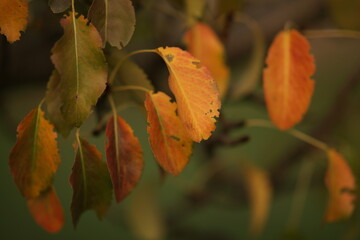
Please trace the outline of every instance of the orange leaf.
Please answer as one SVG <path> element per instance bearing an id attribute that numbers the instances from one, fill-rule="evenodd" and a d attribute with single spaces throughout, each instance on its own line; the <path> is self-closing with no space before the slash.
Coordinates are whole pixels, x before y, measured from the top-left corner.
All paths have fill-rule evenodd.
<path id="1" fill-rule="evenodd" d="M 23 120 L 19 125 L 17 129 L 17 141 L 10 154 L 9 163 L 12 175 L 17 186 L 24 197 L 29 198 L 37 197 L 42 192 L 48 189 L 52 184 L 53 178 L 60 162 L 60 158 L 56 140 L 57 134 L 53 130 L 53 126 L 44 118 L 44 114 L 40 108 L 38 108 L 31 111 Z"/>
<path id="2" fill-rule="evenodd" d="M 147 129 L 149 134 L 149 140 L 154 154 L 158 162 L 164 170 L 174 175 L 178 175 L 188 163 L 191 152 L 192 142 L 185 133 L 184 126 L 176 114 L 176 103 L 170 102 L 170 97 L 161 92 L 155 93 L 149 92 L 146 96 L 145 105 L 148 115 L 147 120 L 149 124 Z"/>
<path id="3" fill-rule="evenodd" d="M 251 207 L 251 215 L 250 230 L 249 228 L 251 234 L 259 234 L 263 229 L 267 219 L 269 212 L 270 204 L 272 196 L 272 188 L 268 177 L 266 173 L 262 170 L 254 166 L 250 165 L 245 165 L 244 167 L 243 174 L 245 178 L 245 181 L 249 195 Z"/>
<path id="4" fill-rule="evenodd" d="M 143 156 L 141 146 L 138 139 L 133 135 L 133 131 L 123 118 L 117 116 L 116 122 L 112 116 L 107 125 L 106 134 L 108 142 L 106 145 L 106 150 L 107 162 L 111 177 L 117 202 L 119 202 L 125 198 L 132 190 L 140 179 L 143 168 Z"/>
<path id="5" fill-rule="evenodd" d="M 225 94 L 227 90 L 229 81 L 229 70 L 225 63 L 224 58 L 225 54 L 223 45 L 214 31 L 207 25 L 203 23 L 198 22 L 190 28 L 184 37 L 185 44 L 187 44 L 188 50 L 193 56 L 197 58 L 207 67 L 217 83 L 221 97 Z"/>
<path id="6" fill-rule="evenodd" d="M 345 218 L 349 217 L 352 213 L 354 209 L 355 194 L 352 191 L 356 190 L 356 185 L 354 177 L 350 168 L 344 158 L 337 152 L 333 149 L 328 151 L 329 166 L 325 178 L 325 183 L 329 192 L 329 200 L 326 212 L 324 217 L 324 221 L 329 222 L 333 222 Z"/>
<path id="7" fill-rule="evenodd" d="M 219 111 L 221 104 L 219 98 L 219 92 L 216 83 L 207 69 L 207 68 L 201 65 L 200 61 L 192 56 L 187 52 L 175 47 L 158 48 L 158 52 L 166 63 L 170 73 L 169 82 L 170 89 L 174 93 L 178 107 L 178 113 L 180 118 L 184 124 L 185 129 L 190 138 L 197 142 L 208 139 L 211 135 L 211 132 L 215 130 L 215 117 L 219 117 Z"/>
<path id="8" fill-rule="evenodd" d="M 12 43 L 15 41 L 19 40 L 20 36 L 20 31 L 24 31 L 27 25 L 28 21 L 28 7 L 27 0 L 0 0 L 0 33 L 4 34 L 9 42 Z"/>
<path id="9" fill-rule="evenodd" d="M 309 54 L 310 48 L 309 43 L 300 33 L 295 30 L 286 30 L 277 35 L 269 50 L 266 61 L 267 67 L 264 71 L 264 92 L 268 111 L 271 119 L 278 128 L 284 130 L 292 127 L 300 121 L 308 109 L 314 88 L 314 82 L 310 77 L 314 74 L 315 66 L 313 56 Z"/>
<path id="10" fill-rule="evenodd" d="M 27 205 L 32 215 L 35 220 L 42 228 L 51 233 L 55 233 L 61 230 L 64 224 L 65 219 L 64 214 L 63 208 L 59 199 L 53 187 L 51 187 L 46 191 L 42 193 L 42 194 L 35 198 L 30 199 L 27 201 Z"/>

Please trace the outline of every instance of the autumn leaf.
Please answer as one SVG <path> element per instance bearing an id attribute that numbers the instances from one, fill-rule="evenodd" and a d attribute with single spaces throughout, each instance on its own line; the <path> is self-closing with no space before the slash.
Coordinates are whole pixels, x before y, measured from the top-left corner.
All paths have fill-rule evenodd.
<path id="1" fill-rule="evenodd" d="M 115 122 L 113 117 L 109 120 L 106 131 L 107 140 L 106 149 L 107 163 L 111 177 L 117 202 L 122 201 L 132 190 L 140 179 L 143 168 L 143 158 L 142 149 L 138 139 L 134 136 L 133 131 L 123 118 L 117 116 Z"/>
<path id="2" fill-rule="evenodd" d="M 107 77 L 107 67 L 103 53 L 100 49 L 101 43 L 101 39 L 95 27 L 91 24 L 87 24 L 86 19 L 82 16 L 76 19 L 75 13 L 72 13 L 61 20 L 61 24 L 64 29 L 64 34 L 62 38 L 58 40 L 52 50 L 52 54 L 51 59 L 56 68 L 57 76 L 52 76 L 48 85 L 48 89 L 46 99 L 50 119 L 58 130 L 65 129 L 67 130 L 76 127 L 80 127 L 83 121 L 87 118 L 90 113 L 92 108 L 105 89 Z M 58 123 L 59 111 L 62 116 L 61 124 Z M 68 131 L 61 131 L 62 135 L 67 136 Z"/>
<path id="3" fill-rule="evenodd" d="M 165 239 L 166 233 L 166 226 L 165 217 L 162 211 L 161 204 L 159 198 L 159 184 L 157 183 L 155 184 L 148 181 L 137 190 L 132 197 L 131 201 L 129 205 L 126 209 L 127 216 L 126 220 L 130 229 L 136 237 L 136 239 L 151 240 L 156 240 Z"/>
<path id="4" fill-rule="evenodd" d="M 70 7 L 71 3 L 71 0 L 49 0 L 49 4 L 50 8 L 51 9 L 53 13 L 59 13 L 63 12 Z"/>
<path id="5" fill-rule="evenodd" d="M 224 96 L 228 88 L 229 80 L 229 70 L 225 63 L 224 56 L 225 56 L 224 49 L 223 45 L 218 37 L 214 31 L 207 25 L 203 23 L 198 22 L 189 29 L 184 36 L 184 40 L 187 46 L 188 50 L 192 55 L 200 60 L 203 65 L 207 67 L 211 74 L 214 78 L 218 86 L 221 96 Z M 190 2 L 196 2 L 195 0 Z"/>
<path id="6" fill-rule="evenodd" d="M 173 175 L 178 175 L 184 168 L 188 162 L 191 154 L 192 142 L 190 138 L 186 135 L 184 127 L 178 116 L 176 114 L 176 103 L 170 101 L 170 97 L 161 92 L 155 93 L 147 93 L 145 103 L 145 107 L 148 113 L 147 120 L 149 124 L 147 130 L 149 134 L 149 139 L 152 150 L 158 162 L 164 170 Z"/>
<path id="7" fill-rule="evenodd" d="M 0 33 L 4 34 L 9 42 L 12 43 L 20 39 L 20 31 L 24 31 L 27 25 L 28 21 L 28 7 L 27 0 L 0 0 Z"/>
<path id="8" fill-rule="evenodd" d="M 51 233 L 55 233 L 61 230 L 64 224 L 65 219 L 64 215 L 64 211 L 60 201 L 53 187 L 50 187 L 49 189 L 42 193 L 37 197 L 27 200 L 27 204 L 28 208 L 34 219 L 42 228 Z"/>
<path id="9" fill-rule="evenodd" d="M 243 166 L 243 175 L 245 179 L 245 183 L 249 194 L 251 209 L 251 218 L 249 232 L 254 235 L 260 233 L 263 229 L 269 214 L 270 205 L 272 196 L 272 189 L 269 178 L 266 173 L 262 170 L 254 166 L 248 164 Z"/>
<path id="10" fill-rule="evenodd" d="M 54 176 L 60 162 L 60 158 L 56 140 L 57 134 L 53 131 L 53 127 L 44 117 L 43 111 L 39 108 L 33 110 L 22 120 L 17 129 L 18 134 L 16 143 L 11 151 L 9 161 L 10 169 L 15 182 L 22 195 L 27 198 L 31 198 L 39 196 L 44 191 L 49 188 L 52 184 Z"/>
<path id="11" fill-rule="evenodd" d="M 206 67 L 202 66 L 199 60 L 193 57 L 187 52 L 175 47 L 169 47 L 165 48 L 158 48 L 158 52 L 166 63 L 170 74 L 169 81 L 169 85 L 172 92 L 174 93 L 178 107 L 178 114 L 184 125 L 186 131 L 193 141 L 199 142 L 204 139 L 205 140 L 209 138 L 215 129 L 215 118 L 219 116 L 219 111 L 221 104 L 219 97 L 219 92 L 216 84 Z"/>
<path id="12" fill-rule="evenodd" d="M 313 56 L 309 54 L 310 48 L 308 41 L 296 30 L 286 30 L 277 35 L 269 50 L 266 61 L 267 67 L 264 71 L 264 92 L 268 111 L 271 119 L 278 128 L 284 130 L 292 127 L 300 121 L 308 109 L 314 88 L 314 82 L 310 77 L 314 74 L 315 66 Z"/>
<path id="13" fill-rule="evenodd" d="M 120 49 L 127 45 L 131 38 L 133 34 L 135 27 L 135 13 L 134 9 L 130 0 L 94 0 L 89 10 L 88 17 L 90 20 L 98 30 L 102 38 L 103 42 L 103 47 L 105 47 L 106 42 L 109 42 L 111 46 L 118 47 L 116 48 Z"/>
<path id="14" fill-rule="evenodd" d="M 110 178 L 106 163 L 101 160 L 101 153 L 97 150 L 95 146 L 91 145 L 84 139 L 79 139 L 76 148 L 76 156 L 75 161 L 70 178 L 70 182 L 73 189 L 73 196 L 71 206 L 72 218 L 74 226 L 76 226 L 82 213 L 88 210 L 92 209 L 96 212 L 99 219 L 102 219 L 106 213 L 111 203 L 112 193 L 112 187 Z"/>
<path id="15" fill-rule="evenodd" d="M 48 91 L 46 92 L 45 101 L 47 104 L 47 111 L 50 119 L 56 128 L 56 130 L 64 136 L 68 136 L 73 127 L 64 119 L 63 115 L 59 106 L 63 105 L 62 104 L 62 101 L 61 94 L 58 93 L 61 91 L 62 86 L 60 83 L 61 80 L 59 74 L 57 70 L 54 70 L 48 82 L 47 87 Z"/>
<path id="16" fill-rule="evenodd" d="M 334 149 L 330 149 L 327 154 L 328 154 L 329 164 L 325 179 L 325 183 L 329 193 L 329 199 L 327 209 L 324 217 L 324 221 L 329 222 L 333 222 L 345 218 L 349 217 L 352 213 L 354 209 L 355 194 L 353 192 L 356 188 L 355 180 L 351 170 L 344 158 Z"/>

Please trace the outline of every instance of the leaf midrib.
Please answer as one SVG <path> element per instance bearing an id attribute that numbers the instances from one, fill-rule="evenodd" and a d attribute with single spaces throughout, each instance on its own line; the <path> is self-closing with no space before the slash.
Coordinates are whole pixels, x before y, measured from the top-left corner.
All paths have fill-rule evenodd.
<path id="1" fill-rule="evenodd" d="M 33 141 L 33 149 L 31 157 L 31 171 L 34 172 L 36 168 L 36 161 L 35 161 L 37 153 L 37 149 L 38 131 L 38 127 L 40 123 L 40 112 L 39 114 L 40 109 L 37 109 L 36 112 L 35 122 L 34 127 L 34 131 L 33 136 L 34 134 Z M 31 182 L 33 181 L 33 177 L 31 177 Z M 32 174 L 31 176 L 33 176 Z"/>
<path id="2" fill-rule="evenodd" d="M 202 138 L 203 140 L 203 136 L 201 132 L 201 128 L 199 128 L 199 125 L 194 116 L 194 114 L 185 93 L 185 91 L 181 85 L 179 80 L 178 80 L 179 78 L 174 70 L 171 66 L 171 64 L 167 61 L 165 56 L 161 53 L 161 54 L 167 65 L 170 73 L 171 74 L 173 75 L 173 80 L 174 78 L 176 83 L 178 86 L 179 91 L 180 89 L 181 94 L 183 97 L 185 104 L 189 110 L 191 117 L 192 121 L 190 122 L 195 123 L 195 128 L 198 130 L 195 132 L 200 134 L 200 142 Z"/>
<path id="3" fill-rule="evenodd" d="M 164 125 L 162 121 L 161 115 L 159 113 L 158 107 L 151 93 L 149 93 L 151 100 L 154 106 L 155 112 L 159 121 L 160 126 L 161 130 L 161 134 L 162 134 L 164 139 L 166 151 L 168 154 L 170 160 L 172 160 L 171 155 L 171 153 L 167 138 L 167 134 L 166 134 Z M 171 162 L 172 164 L 172 161 Z"/>
<path id="4" fill-rule="evenodd" d="M 282 115 L 282 119 L 286 119 L 286 114 L 288 111 L 289 103 L 288 105 L 289 95 L 289 91 L 290 71 L 291 63 L 290 44 L 290 31 L 286 31 L 284 37 L 283 47 L 284 53 L 284 60 L 283 58 L 284 64 L 284 70 L 283 75 L 284 73 L 283 81 L 283 85 L 285 90 L 284 93 L 284 98 L 282 112 L 281 117 Z"/>
<path id="5" fill-rule="evenodd" d="M 75 55 L 75 59 L 76 77 L 76 87 L 75 106 L 75 115 L 76 121 L 75 123 L 77 127 L 79 127 L 78 124 L 79 124 L 78 115 L 78 105 L 79 89 L 80 85 L 79 81 L 79 68 L 78 49 L 78 43 L 77 32 L 76 19 L 74 10 L 73 10 L 72 15 L 74 34 L 74 41 Z"/>

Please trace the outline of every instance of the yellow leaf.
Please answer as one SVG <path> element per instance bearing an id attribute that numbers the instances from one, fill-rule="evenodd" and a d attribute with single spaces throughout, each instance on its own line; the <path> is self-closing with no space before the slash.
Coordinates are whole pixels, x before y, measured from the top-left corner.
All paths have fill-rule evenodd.
<path id="1" fill-rule="evenodd" d="M 307 112 L 314 89 L 314 82 L 310 77 L 314 74 L 315 66 L 313 56 L 309 54 L 310 48 L 309 42 L 296 30 L 286 30 L 277 35 L 269 50 L 266 61 L 267 67 L 264 71 L 264 92 L 268 111 L 271 119 L 277 127 L 283 130 L 290 128 L 302 120 L 303 115 Z"/>
<path id="2" fill-rule="evenodd" d="M 203 23 L 198 22 L 190 28 L 184 37 L 184 40 L 190 53 L 201 61 L 203 65 L 207 67 L 217 83 L 221 96 L 224 96 L 228 88 L 229 78 L 229 70 L 225 63 L 224 56 L 225 56 L 224 49 L 223 45 L 218 37 L 214 31 L 207 25 Z"/>
<path id="3" fill-rule="evenodd" d="M 272 188 L 268 177 L 266 173 L 262 170 L 254 166 L 250 165 L 243 165 L 243 174 L 245 178 L 245 182 L 248 192 L 250 200 L 251 210 L 251 217 L 250 226 L 249 230 L 251 234 L 259 234 L 263 229 L 265 224 L 268 217 L 269 211 L 272 195 Z"/>
<path id="4" fill-rule="evenodd" d="M 143 240 L 159 240 L 163 239 L 166 234 L 166 229 L 165 220 L 161 208 L 160 202 L 157 197 L 159 194 L 158 188 L 158 184 L 152 184 L 147 182 L 147 184 L 143 185 L 136 191 L 128 208 L 126 207 L 127 219 L 129 226 L 136 237 L 136 239 Z"/>
<path id="5" fill-rule="evenodd" d="M 345 160 L 338 152 L 333 149 L 328 151 L 329 166 L 325 178 L 325 183 L 329 192 L 329 199 L 327 209 L 324 217 L 324 221 L 329 222 L 333 222 L 345 218 L 349 217 L 352 213 L 354 209 L 355 196 L 353 192 L 356 188 L 356 185 L 354 177 L 350 168 Z"/>
<path id="6" fill-rule="evenodd" d="M 154 154 L 158 162 L 164 170 L 174 175 L 178 175 L 188 163 L 191 152 L 192 142 L 186 134 L 182 123 L 176 114 L 176 103 L 170 102 L 170 97 L 161 92 L 155 94 L 151 92 L 146 95 L 145 105 L 148 115 L 147 120 L 149 124 L 148 129 L 150 143 Z"/>
<path id="7" fill-rule="evenodd" d="M 209 138 L 215 129 L 215 118 L 219 116 L 219 111 L 221 104 L 219 97 L 219 92 L 216 84 L 208 69 L 201 64 L 200 61 L 192 56 L 187 52 L 175 47 L 168 47 L 166 48 L 158 48 L 158 52 L 166 63 L 170 73 L 169 82 L 170 89 L 174 93 L 178 107 L 178 114 L 184 125 L 186 131 L 193 141 L 199 142 L 204 139 L 205 140 Z"/>
<path id="8" fill-rule="evenodd" d="M 20 36 L 20 31 L 24 31 L 27 25 L 28 21 L 28 7 L 27 0 L 0 0 L 0 33 L 4 34 L 9 42 L 12 43 L 15 41 L 19 40 Z"/>

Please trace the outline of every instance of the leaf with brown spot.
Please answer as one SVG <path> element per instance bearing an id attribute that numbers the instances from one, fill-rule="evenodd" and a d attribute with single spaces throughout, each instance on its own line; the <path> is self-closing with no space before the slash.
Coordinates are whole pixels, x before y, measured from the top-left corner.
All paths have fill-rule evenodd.
<path id="1" fill-rule="evenodd" d="M 176 114 L 176 103 L 170 101 L 170 97 L 161 92 L 155 93 L 151 92 L 146 94 L 145 107 L 148 113 L 147 120 L 149 124 L 147 130 L 149 134 L 149 139 L 152 150 L 158 162 L 164 170 L 173 175 L 178 175 L 184 168 L 188 162 L 191 154 L 192 142 L 190 138 L 186 135 L 184 127 L 178 116 Z"/>
<path id="2" fill-rule="evenodd" d="M 214 78 L 217 83 L 221 96 L 224 96 L 228 88 L 229 80 L 229 69 L 226 65 L 224 57 L 225 57 L 224 47 L 222 43 L 214 31 L 207 25 L 203 23 L 199 22 L 191 27 L 186 33 L 184 37 L 184 40 L 187 46 L 188 50 L 192 55 L 200 60 L 208 69 Z"/>
<path id="3" fill-rule="evenodd" d="M 71 129 L 75 127 L 80 127 L 89 114 L 106 87 L 107 75 L 107 66 L 104 55 L 101 49 L 101 37 L 95 28 L 91 23 L 87 25 L 87 20 L 82 16 L 76 17 L 74 12 L 70 12 L 70 16 L 66 16 L 60 21 L 64 31 L 64 35 L 57 41 L 52 49 L 52 54 L 51 59 L 55 66 L 55 71 L 52 76 L 48 85 L 48 90 L 46 94 L 46 101 L 50 120 L 54 123 L 56 128 L 66 137 Z"/>
<path id="4" fill-rule="evenodd" d="M 219 111 L 221 104 L 219 97 L 219 92 L 216 83 L 207 68 L 199 64 L 199 60 L 193 57 L 187 52 L 175 47 L 157 48 L 160 56 L 163 58 L 167 65 L 170 74 L 169 81 L 169 85 L 172 92 L 174 93 L 178 107 L 178 113 L 187 133 L 191 139 L 197 142 L 208 139 L 216 127 L 215 125 L 216 119 L 219 115 Z"/>
<path id="5" fill-rule="evenodd" d="M 60 162 L 60 158 L 56 139 L 57 135 L 53 130 L 53 126 L 44 118 L 44 114 L 40 108 L 32 110 L 22 121 L 19 125 L 17 129 L 18 134 L 16 143 L 10 153 L 9 162 L 11 172 L 15 182 L 22 195 L 27 198 L 31 198 L 39 196 L 44 191 L 48 189 L 52 184 L 54 176 Z"/>
<path id="6" fill-rule="evenodd" d="M 0 0 L 0 33 L 4 34 L 9 42 L 12 43 L 20 39 L 20 31 L 24 31 L 28 23 L 28 5 L 27 0 Z"/>
<path id="7" fill-rule="evenodd" d="M 129 126 L 123 118 L 117 116 L 115 122 L 113 117 L 109 120 L 106 131 L 107 140 L 106 149 L 107 163 L 111 177 L 117 202 L 122 201 L 132 190 L 140 180 L 143 168 L 143 158 L 142 149 L 138 139 L 134 136 L 132 128 Z"/>
<path id="8" fill-rule="evenodd" d="M 121 49 L 128 44 L 134 32 L 135 28 L 135 23 L 136 21 L 134 8 L 130 0 L 94 0 L 89 10 L 88 16 L 90 20 L 98 30 L 102 38 L 103 42 L 103 46 L 104 48 L 107 41 L 110 45 Z"/>
<path id="9" fill-rule="evenodd" d="M 329 193 L 329 199 L 327 209 L 324 217 L 324 221 L 329 222 L 333 222 L 351 216 L 354 209 L 355 195 L 353 191 L 356 189 L 356 185 L 354 177 L 350 168 L 344 158 L 334 149 L 331 149 L 327 152 L 328 156 L 329 164 L 325 179 L 325 183 Z"/>
<path id="10" fill-rule="evenodd" d="M 73 194 L 71 206 L 72 220 L 75 227 L 77 226 L 79 219 L 83 212 L 92 209 L 96 212 L 99 219 L 102 219 L 106 213 L 111 203 L 112 193 L 112 186 L 109 173 L 105 162 L 102 161 L 101 153 L 97 150 L 95 146 L 91 145 L 84 139 L 80 139 L 76 147 L 76 155 L 75 162 L 72 169 L 72 173 L 70 177 L 70 182 L 73 189 Z"/>
<path id="11" fill-rule="evenodd" d="M 34 219 L 42 228 L 51 233 L 55 233 L 61 230 L 64 224 L 65 219 L 64 215 L 64 211 L 60 201 L 53 187 L 50 187 L 49 189 L 39 195 L 38 197 L 29 199 L 27 200 L 27 204 L 28 208 Z"/>
<path id="12" fill-rule="evenodd" d="M 264 71 L 264 92 L 268 111 L 271 119 L 278 128 L 285 130 L 292 127 L 302 120 L 303 115 L 307 112 L 314 89 L 314 82 L 310 77 L 314 74 L 315 68 L 314 59 L 310 52 L 310 46 L 307 40 L 297 30 L 286 30 L 277 35 L 269 50 L 266 61 L 267 67 Z"/>

